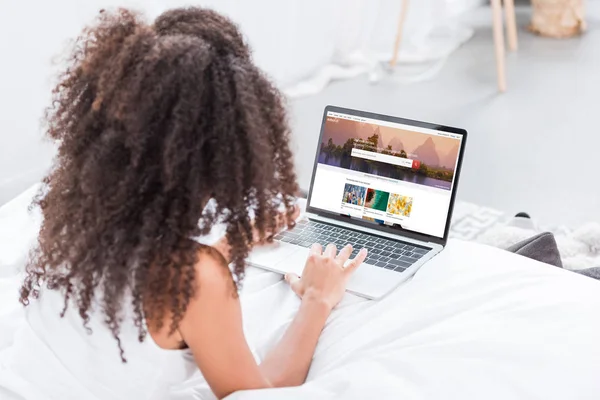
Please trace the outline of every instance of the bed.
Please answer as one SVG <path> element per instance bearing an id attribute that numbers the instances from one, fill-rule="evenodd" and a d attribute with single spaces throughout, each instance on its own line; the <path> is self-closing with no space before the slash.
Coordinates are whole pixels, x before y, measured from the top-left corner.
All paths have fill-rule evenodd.
<path id="1" fill-rule="evenodd" d="M 494 248 L 470 242 L 451 240 L 445 250 L 389 296 L 378 302 L 368 301 L 348 294 L 330 317 L 318 345 L 306 384 L 300 387 L 241 392 L 230 395 L 230 399 L 335 399 L 391 398 L 414 399 L 600 399 L 600 282 Z M 26 212 L 35 187 L 0 208 L 0 350 L 10 344 L 13 332 L 23 316 L 16 300 L 21 268 L 39 225 L 39 214 Z M 250 268 L 241 296 L 246 334 L 257 359 L 262 359 L 283 333 L 299 305 L 299 301 L 277 274 Z M 198 373 L 195 378 L 173 390 L 173 398 L 211 398 L 210 390 Z"/>

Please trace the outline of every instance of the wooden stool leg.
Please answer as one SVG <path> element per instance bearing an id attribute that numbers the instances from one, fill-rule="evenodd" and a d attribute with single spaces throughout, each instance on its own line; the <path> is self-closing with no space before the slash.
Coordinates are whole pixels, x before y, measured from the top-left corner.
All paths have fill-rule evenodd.
<path id="1" fill-rule="evenodd" d="M 495 50 L 497 66 L 498 82 L 498 87 L 501 92 L 505 92 L 506 88 L 505 63 L 505 56 L 504 37 L 502 15 L 502 11 L 501 0 L 491 0 L 493 15 L 493 30 Z"/>
<path id="2" fill-rule="evenodd" d="M 398 22 L 397 31 L 394 47 L 392 59 L 390 61 L 390 67 L 395 67 L 397 61 L 399 50 L 400 44 L 401 44 L 404 25 L 406 18 L 407 13 L 409 4 L 409 0 L 402 0 L 402 4 Z"/>
<path id="3" fill-rule="evenodd" d="M 516 51 L 518 47 L 517 30 L 516 17 L 514 5 L 514 0 L 504 0 L 506 23 L 508 42 L 508 48 L 512 51 Z"/>

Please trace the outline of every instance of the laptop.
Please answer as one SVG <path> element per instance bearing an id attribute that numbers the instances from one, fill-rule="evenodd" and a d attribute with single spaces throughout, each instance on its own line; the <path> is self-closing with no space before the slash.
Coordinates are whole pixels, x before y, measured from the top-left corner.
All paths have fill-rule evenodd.
<path id="1" fill-rule="evenodd" d="M 348 282 L 347 291 L 371 299 L 380 299 L 410 277 L 422 266 L 443 250 L 446 244 L 467 135 L 466 130 L 440 125 L 327 105 L 324 112 L 307 202 L 306 215 L 293 229 L 279 233 L 272 244 L 255 248 L 248 258 L 248 264 L 280 273 L 292 272 L 301 275 L 311 246 L 319 242 L 323 247 L 333 242 L 339 250 L 348 243 L 353 246 L 353 258 L 363 246 L 368 249 L 368 256 Z"/>

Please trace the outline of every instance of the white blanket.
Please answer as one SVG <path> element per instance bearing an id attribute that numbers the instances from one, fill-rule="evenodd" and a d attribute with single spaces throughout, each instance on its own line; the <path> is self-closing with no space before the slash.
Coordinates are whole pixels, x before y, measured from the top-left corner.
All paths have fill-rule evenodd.
<path id="1" fill-rule="evenodd" d="M 231 399 L 380 398 L 429 399 L 598 399 L 600 391 L 600 282 L 483 245 L 451 240 L 445 250 L 387 298 L 377 302 L 362 300 L 349 294 L 331 316 L 319 342 L 306 384 L 300 387 L 235 393 Z M 278 342 L 300 303 L 278 275 L 250 268 L 242 295 L 245 327 L 248 338 L 259 360 Z M 16 302 L 18 281 L 13 266 L 21 265 L 35 233 L 37 221 L 25 212 L 32 192 L 0 208 L 0 349 L 10 343 L 13 329 L 21 317 Z M 182 398 L 194 391 L 196 398 L 210 396 L 205 382 L 199 377 L 180 388 Z"/>

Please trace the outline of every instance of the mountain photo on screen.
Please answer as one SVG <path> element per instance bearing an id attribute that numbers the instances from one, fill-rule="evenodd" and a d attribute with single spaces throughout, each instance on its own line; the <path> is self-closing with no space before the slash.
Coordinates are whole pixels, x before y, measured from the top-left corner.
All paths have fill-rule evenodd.
<path id="1" fill-rule="evenodd" d="M 438 136 L 392 127 L 343 119 L 326 119 L 318 162 L 323 164 L 400 180 L 447 190 L 451 189 L 459 151 L 460 142 L 453 138 Z M 417 163 L 407 166 L 396 165 L 379 161 L 360 158 L 352 156 L 352 149 L 359 149 L 404 159 L 417 161 Z"/>

